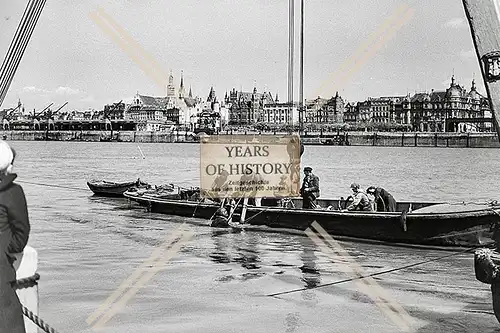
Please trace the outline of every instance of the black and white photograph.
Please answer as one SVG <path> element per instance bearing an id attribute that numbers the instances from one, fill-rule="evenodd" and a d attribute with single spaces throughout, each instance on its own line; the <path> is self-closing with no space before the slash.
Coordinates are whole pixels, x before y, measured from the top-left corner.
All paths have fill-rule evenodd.
<path id="1" fill-rule="evenodd" d="M 0 0 L 0 333 L 255 333 L 409 332 L 413 333 L 500 332 L 500 31 L 500 0 L 358 0 L 342 1 L 320 0 L 81 0 Z"/>

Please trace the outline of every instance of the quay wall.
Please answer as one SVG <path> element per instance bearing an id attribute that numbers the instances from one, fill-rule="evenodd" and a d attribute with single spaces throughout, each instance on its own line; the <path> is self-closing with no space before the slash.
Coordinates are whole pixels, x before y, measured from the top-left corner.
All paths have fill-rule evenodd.
<path id="1" fill-rule="evenodd" d="M 500 143 L 495 133 L 439 133 L 417 132 L 348 132 L 340 133 L 340 137 L 347 139 L 348 145 L 355 146 L 409 147 L 434 147 L 467 148 L 500 148 Z M 109 141 L 112 135 L 110 131 L 25 131 L 0 131 L 0 137 L 12 141 L 81 141 L 90 142 Z M 193 137 L 182 134 L 148 131 L 122 131 L 113 133 L 113 141 L 124 142 L 151 143 L 196 142 Z M 302 139 L 305 145 L 321 145 L 326 139 L 335 137 L 337 133 L 314 133 L 308 132 Z M 285 132 L 262 133 L 261 132 L 233 132 L 233 134 L 246 134 L 250 135 L 269 134 L 285 135 Z M 224 131 L 219 135 L 231 134 Z"/>

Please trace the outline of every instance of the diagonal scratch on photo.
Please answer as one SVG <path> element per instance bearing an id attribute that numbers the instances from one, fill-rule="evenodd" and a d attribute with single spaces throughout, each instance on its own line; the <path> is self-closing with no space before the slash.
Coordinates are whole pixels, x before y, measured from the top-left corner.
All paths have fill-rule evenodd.
<path id="1" fill-rule="evenodd" d="M 0 71 L 0 245 L 4 254 L 0 259 L 0 332 L 24 333 L 157 332 L 413 332 L 497 332 L 500 326 L 500 206 L 499 202 L 500 94 L 500 2 L 496 0 L 442 0 L 437 2 L 392 0 L 331 2 L 326 0 L 228 1 L 92 1 L 0 0 L 0 52 L 3 56 Z"/>

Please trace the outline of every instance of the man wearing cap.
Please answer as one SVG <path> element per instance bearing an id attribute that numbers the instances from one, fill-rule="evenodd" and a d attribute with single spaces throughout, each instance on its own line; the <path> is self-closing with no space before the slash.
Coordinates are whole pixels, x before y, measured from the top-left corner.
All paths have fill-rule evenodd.
<path id="1" fill-rule="evenodd" d="M 15 291 L 11 284 L 16 281 L 16 271 L 13 265 L 15 260 L 14 253 L 22 253 L 29 239 L 30 226 L 25 195 L 22 187 L 14 182 L 17 176 L 16 174 L 12 173 L 13 161 L 15 157 L 15 153 L 5 141 L 0 140 L 0 332 L 19 333 L 25 333 L 24 321 L 21 304 Z"/>
<path id="2" fill-rule="evenodd" d="M 304 170 L 305 175 L 301 189 L 300 188 L 300 193 L 303 199 L 303 208 L 308 209 L 312 209 L 316 208 L 316 200 L 320 194 L 319 181 L 319 177 L 313 174 L 311 167 L 305 167 Z"/>
<path id="3" fill-rule="evenodd" d="M 354 183 L 350 186 L 353 192 L 353 201 L 346 209 L 346 210 L 351 211 L 373 211 L 372 205 L 367 195 L 361 191 L 360 190 L 360 185 L 356 183 Z"/>

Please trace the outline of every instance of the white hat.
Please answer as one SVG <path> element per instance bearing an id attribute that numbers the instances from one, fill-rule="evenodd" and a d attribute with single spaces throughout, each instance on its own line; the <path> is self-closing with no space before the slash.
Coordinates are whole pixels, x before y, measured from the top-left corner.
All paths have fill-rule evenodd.
<path id="1" fill-rule="evenodd" d="M 12 150 L 6 141 L 0 140 L 0 171 L 4 171 L 8 169 L 11 165 L 13 161 L 13 154 Z"/>

